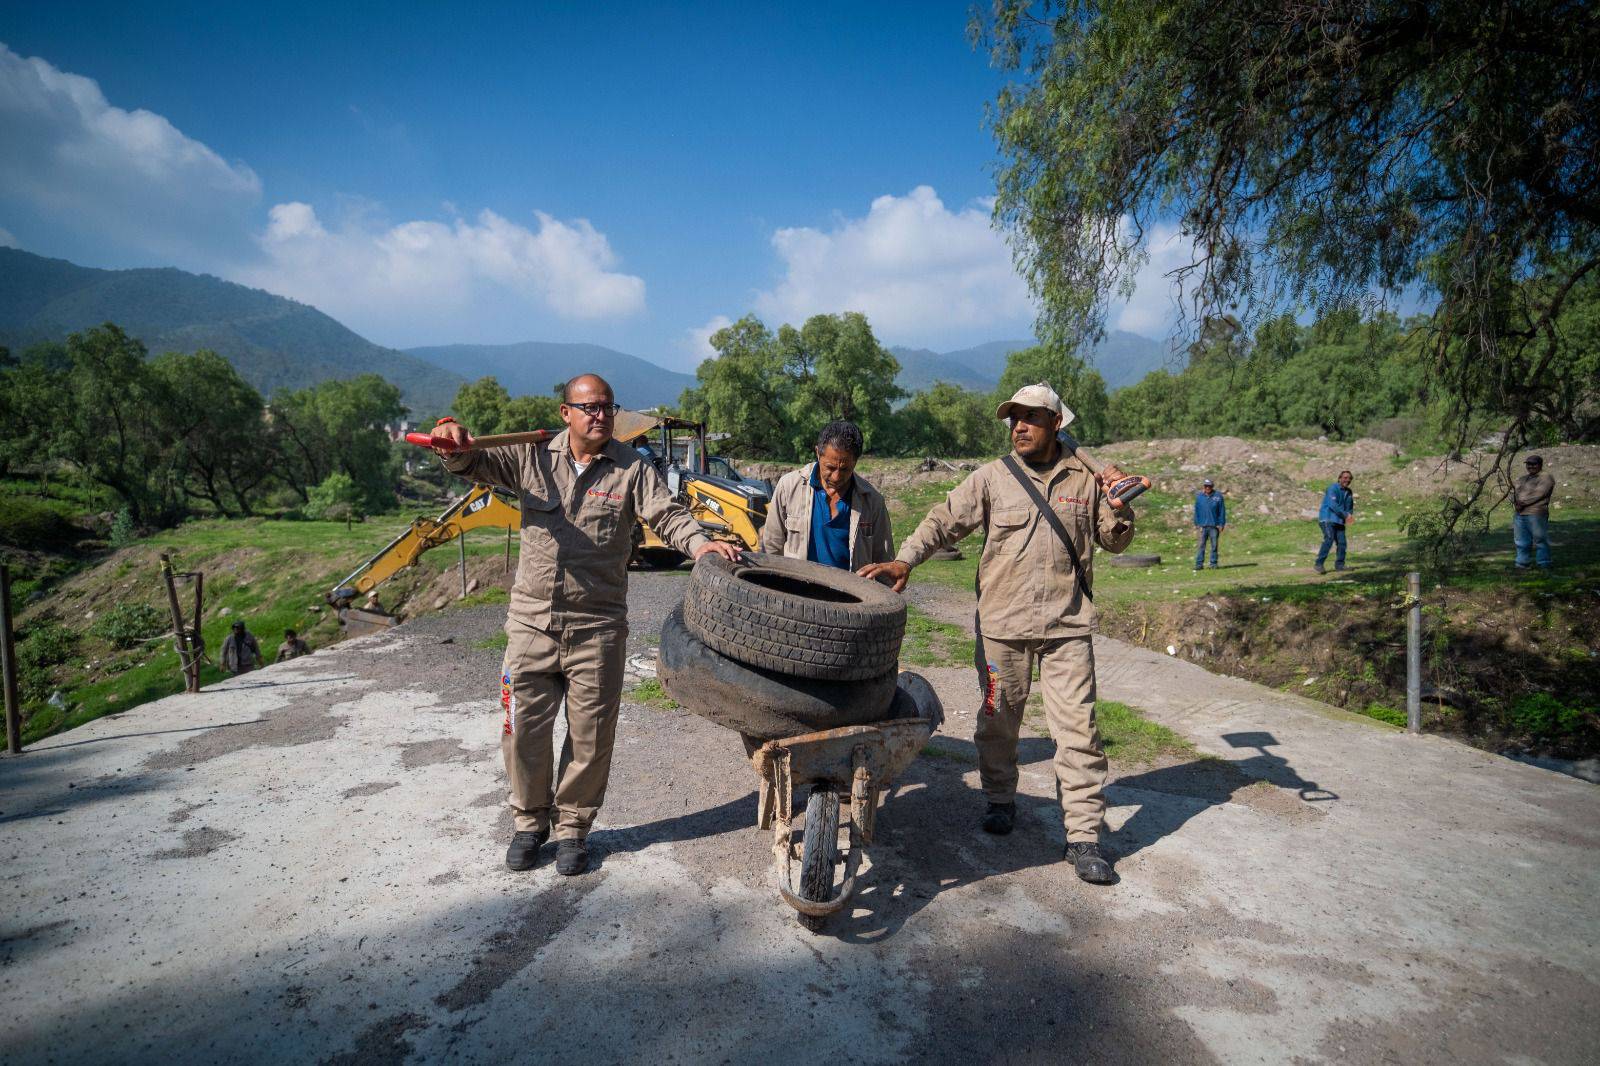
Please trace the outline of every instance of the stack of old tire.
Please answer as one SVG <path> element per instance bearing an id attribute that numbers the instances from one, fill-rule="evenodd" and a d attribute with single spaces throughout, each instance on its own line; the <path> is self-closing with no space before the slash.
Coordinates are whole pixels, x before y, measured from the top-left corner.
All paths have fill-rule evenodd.
<path id="1" fill-rule="evenodd" d="M 682 606 L 668 620 L 662 631 L 657 672 L 665 690 L 685 708 L 742 734 L 750 744 L 848 725 L 859 725 L 917 713 L 896 685 L 896 669 L 907 616 L 903 599 L 887 587 L 831 567 L 767 554 L 747 552 L 739 563 L 709 553 L 696 561 Z"/>

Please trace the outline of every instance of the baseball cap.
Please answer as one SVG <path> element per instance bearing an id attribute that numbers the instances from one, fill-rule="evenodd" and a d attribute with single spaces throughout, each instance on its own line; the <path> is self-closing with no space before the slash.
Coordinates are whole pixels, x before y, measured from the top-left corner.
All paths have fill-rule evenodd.
<path id="1" fill-rule="evenodd" d="M 1013 417 L 1016 408 L 1040 408 L 1047 409 L 1062 416 L 1062 428 L 1071 423 L 1075 416 L 1062 402 L 1058 394 L 1046 382 L 1022 387 L 1008 400 L 997 406 L 996 418 L 1004 420 Z"/>
<path id="2" fill-rule="evenodd" d="M 1214 487 L 1214 483 L 1212 479 L 1207 478 L 1202 481 L 1202 486 L 1210 486 Z"/>

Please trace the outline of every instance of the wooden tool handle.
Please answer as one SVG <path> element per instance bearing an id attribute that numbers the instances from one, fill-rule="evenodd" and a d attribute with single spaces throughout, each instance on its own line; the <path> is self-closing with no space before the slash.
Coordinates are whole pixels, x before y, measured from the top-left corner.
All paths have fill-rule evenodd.
<path id="1" fill-rule="evenodd" d="M 454 452 L 513 446 L 524 444 L 538 444 L 549 440 L 554 434 L 552 430 L 536 430 L 532 431 L 474 437 L 470 447 L 463 448 L 455 446 L 445 439 L 433 437 L 429 434 L 417 432 L 408 432 L 405 436 L 406 441 L 417 446 L 435 448 L 442 451 Z"/>

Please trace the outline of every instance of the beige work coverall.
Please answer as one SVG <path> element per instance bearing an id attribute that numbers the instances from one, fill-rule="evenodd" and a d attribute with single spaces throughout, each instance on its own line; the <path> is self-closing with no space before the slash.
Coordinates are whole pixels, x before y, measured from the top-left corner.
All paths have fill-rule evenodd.
<path id="1" fill-rule="evenodd" d="M 515 493 L 521 512 L 520 557 L 506 622 L 508 643 L 501 677 L 502 749 L 510 789 L 509 801 L 517 831 L 541 832 L 550 826 L 552 805 L 556 811 L 555 838 L 584 839 L 605 797 L 623 683 L 627 629 L 627 571 L 635 519 L 642 518 L 671 546 L 691 556 L 707 541 L 695 520 L 672 498 L 659 472 L 632 449 L 613 440 L 579 474 L 572 461 L 565 430 L 546 444 L 474 451 L 446 457 L 445 466 L 455 474 Z M 554 786 L 552 742 L 554 721 L 564 699 L 568 729 Z"/>
<path id="2" fill-rule="evenodd" d="M 771 506 L 761 532 L 760 550 L 802 560 L 808 556 L 814 490 L 810 483 L 815 462 L 783 475 L 774 487 Z M 890 561 L 895 556 L 890 518 L 882 495 L 860 476 L 855 475 L 847 503 L 850 508 L 849 551 L 852 572 L 871 563 Z"/>
<path id="3" fill-rule="evenodd" d="M 1047 725 L 1056 745 L 1054 768 L 1068 841 L 1096 842 L 1104 817 L 1103 789 L 1107 766 L 1095 723 L 1095 676 L 1091 634 L 1095 609 L 1081 586 L 1067 550 L 1038 507 L 1000 460 L 980 467 L 935 507 L 902 546 L 897 559 L 913 567 L 981 527 L 986 538 L 979 564 L 976 665 L 981 702 L 975 733 L 981 781 L 989 802 L 1013 803 L 1018 779 L 1017 758 L 1019 728 L 1030 691 L 1033 664 L 1038 663 Z M 1064 454 L 1054 463 L 1040 469 L 1016 459 L 1068 532 L 1091 584 L 1093 546 L 1119 554 L 1133 541 L 1133 514 L 1129 508 L 1112 510 L 1097 480 L 1077 458 Z"/>

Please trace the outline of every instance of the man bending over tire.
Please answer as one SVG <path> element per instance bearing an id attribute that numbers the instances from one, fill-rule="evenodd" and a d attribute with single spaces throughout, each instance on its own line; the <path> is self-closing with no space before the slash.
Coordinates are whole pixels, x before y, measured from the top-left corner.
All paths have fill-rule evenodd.
<path id="1" fill-rule="evenodd" d="M 1063 451 L 1056 434 L 1071 417 L 1053 389 L 1043 383 L 1022 388 L 996 412 L 1010 423 L 1013 454 L 980 467 L 935 507 L 907 540 L 894 561 L 861 568 L 861 577 L 889 576 L 902 590 L 913 567 L 981 527 L 986 536 L 978 571 L 977 669 L 982 705 L 974 732 L 987 808 L 981 824 L 989 834 L 1008 835 L 1014 826 L 1018 737 L 1035 662 L 1039 668 L 1047 724 L 1056 744 L 1054 766 L 1068 842 L 1065 857 L 1085 882 L 1111 884 L 1115 874 L 1097 846 L 1106 808 L 1102 792 L 1108 766 L 1098 736 L 1094 711 L 1096 692 L 1092 641 L 1092 554 L 1095 545 L 1116 554 L 1125 550 L 1134 537 L 1133 514 L 1126 506 L 1113 510 L 1101 489 L 1124 476 L 1108 464 L 1098 480 L 1077 457 Z"/>
<path id="2" fill-rule="evenodd" d="M 865 443 L 860 428 L 850 421 L 832 421 L 821 430 L 815 448 L 816 462 L 782 476 L 773 490 L 771 507 L 761 533 L 761 551 L 854 571 L 869 564 L 890 561 L 895 555 L 889 516 L 882 495 L 854 472 Z"/>
<path id="3" fill-rule="evenodd" d="M 520 557 L 506 622 L 508 642 L 501 680 L 503 708 L 502 747 L 516 829 L 505 860 L 511 870 L 530 870 L 550 832 L 554 806 L 558 873 L 581 875 L 588 867 L 587 834 L 602 803 L 608 778 L 625 668 L 627 567 L 636 517 L 643 519 L 676 549 L 695 558 L 712 551 L 736 559 L 733 546 L 708 540 L 685 508 L 673 500 L 659 472 L 635 451 L 612 440 L 617 406 L 610 386 L 598 375 L 582 374 L 565 384 L 560 412 L 567 429 L 543 444 L 440 454 L 451 473 L 517 494 L 521 511 Z M 561 752 L 559 781 L 552 782 L 552 739 L 555 716 L 565 699 L 568 733 Z M 472 445 L 467 428 L 446 417 L 431 434 L 458 447 Z"/>

